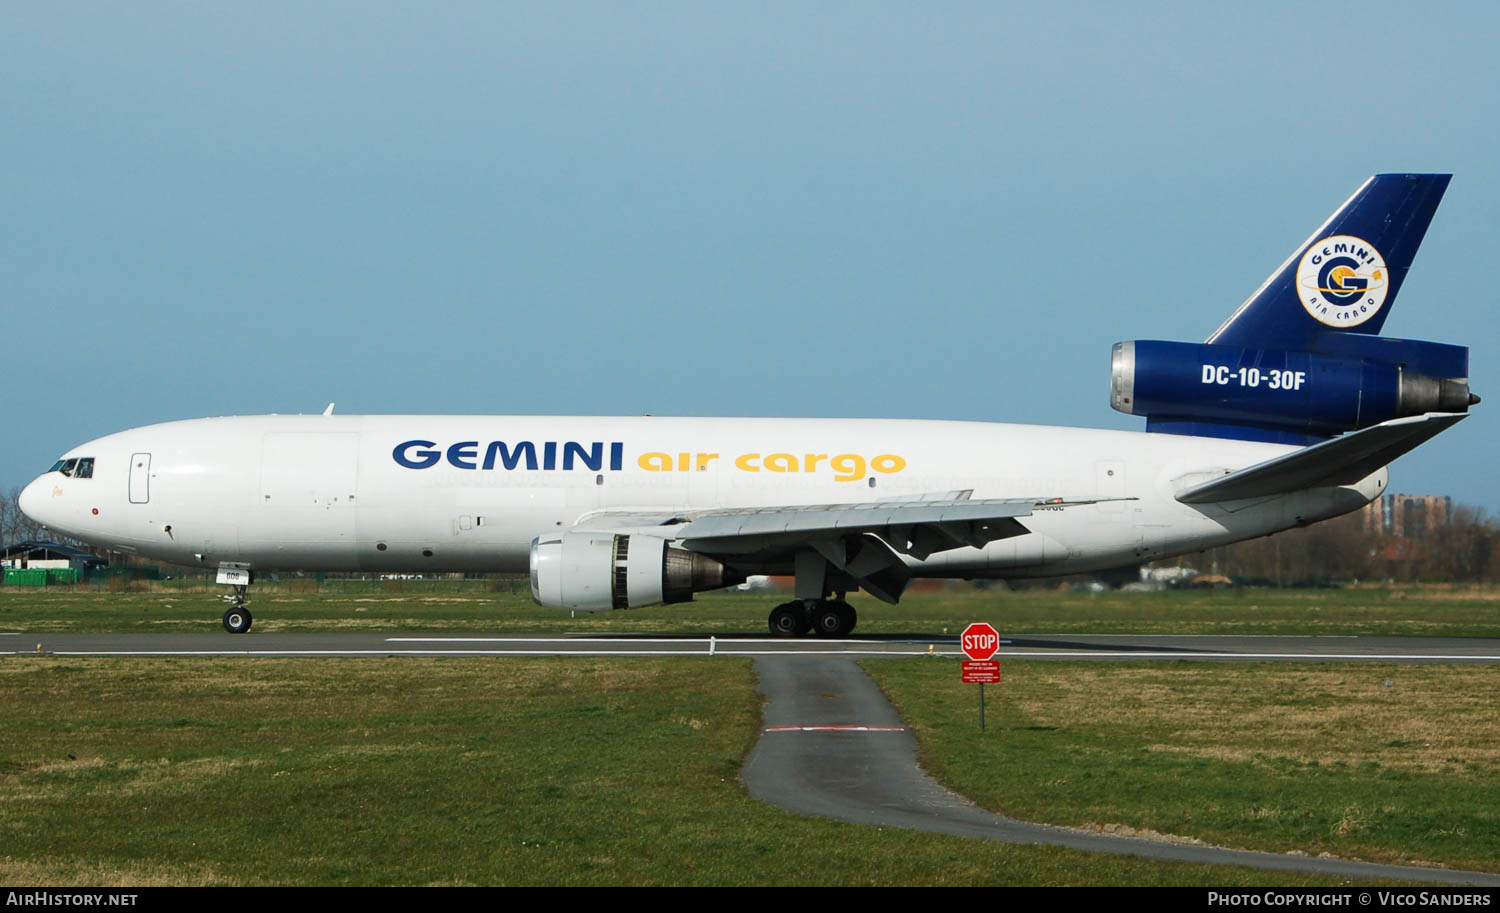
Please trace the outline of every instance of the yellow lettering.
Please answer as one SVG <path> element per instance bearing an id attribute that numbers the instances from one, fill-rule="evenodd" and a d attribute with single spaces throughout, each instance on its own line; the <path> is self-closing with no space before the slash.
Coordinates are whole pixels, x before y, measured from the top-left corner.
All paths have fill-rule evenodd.
<path id="1" fill-rule="evenodd" d="M 759 453 L 742 454 L 734 458 L 734 466 L 743 472 L 814 473 L 826 464 L 835 474 L 835 479 L 840 482 L 861 480 L 869 470 L 885 474 L 900 473 L 909 466 L 905 458 L 896 454 L 882 454 L 869 459 L 860 454 L 846 453 L 831 456 L 824 453 L 807 453 L 800 456 L 786 452 L 776 452 L 763 455 Z M 698 471 L 704 471 L 721 454 L 713 453 L 677 454 L 675 468 L 680 471 L 686 470 L 690 465 Z M 653 452 L 640 456 L 641 467 L 655 471 L 671 470 L 675 467 L 672 455 Z"/>
<path id="2" fill-rule="evenodd" d="M 677 471 L 688 471 L 692 465 L 688 453 L 683 452 L 678 454 Z"/>
<path id="3" fill-rule="evenodd" d="M 854 481 L 863 477 L 865 470 L 865 461 L 862 456 L 854 454 L 842 454 L 834 456 L 829 463 L 837 473 L 836 481 Z"/>
<path id="4" fill-rule="evenodd" d="M 649 452 L 641 454 L 638 460 L 638 465 L 641 469 L 653 472 L 668 471 L 672 470 L 672 459 L 669 454 L 661 452 Z"/>
<path id="5" fill-rule="evenodd" d="M 764 460 L 764 467 L 767 471 L 780 472 L 798 472 L 798 462 L 796 457 L 788 453 L 774 453 L 766 456 Z"/>

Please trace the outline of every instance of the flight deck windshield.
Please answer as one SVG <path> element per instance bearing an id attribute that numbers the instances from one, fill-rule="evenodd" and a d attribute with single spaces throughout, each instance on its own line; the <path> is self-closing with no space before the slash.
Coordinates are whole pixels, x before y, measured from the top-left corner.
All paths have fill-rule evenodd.
<path id="1" fill-rule="evenodd" d="M 48 471 L 53 472 L 59 472 L 65 476 L 81 479 L 87 479 L 92 477 L 94 465 L 94 458 L 71 458 L 57 461 Z"/>

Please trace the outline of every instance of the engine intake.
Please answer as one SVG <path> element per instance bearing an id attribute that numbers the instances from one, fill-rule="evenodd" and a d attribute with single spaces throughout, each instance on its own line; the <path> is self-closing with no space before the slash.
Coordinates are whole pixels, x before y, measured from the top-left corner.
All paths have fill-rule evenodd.
<path id="1" fill-rule="evenodd" d="M 670 544 L 668 540 L 648 535 L 621 535 L 608 533 L 568 532 L 557 538 L 533 539 L 530 552 L 530 573 L 532 596 L 537 603 L 549 608 L 593 611 L 630 608 L 690 601 L 695 592 L 722 588 L 742 583 L 746 578 L 712 558 Z"/>

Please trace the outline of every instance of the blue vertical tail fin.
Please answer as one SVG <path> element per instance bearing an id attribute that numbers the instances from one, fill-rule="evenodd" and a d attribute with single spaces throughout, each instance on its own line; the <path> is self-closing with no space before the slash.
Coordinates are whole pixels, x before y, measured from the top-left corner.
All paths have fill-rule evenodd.
<path id="1" fill-rule="evenodd" d="M 1328 333 L 1379 334 L 1450 180 L 1450 174 L 1378 174 L 1371 177 L 1262 284 L 1206 342 L 1210 344 L 1285 349 L 1316 349 L 1318 337 Z"/>
<path id="2" fill-rule="evenodd" d="M 1304 445 L 1432 413 L 1460 416 L 1480 400 L 1469 389 L 1469 351 L 1464 346 L 1378 336 L 1451 178 L 1446 174 L 1379 174 L 1370 178 L 1265 281 L 1203 345 L 1143 339 L 1116 345 L 1111 362 L 1111 404 L 1120 411 L 1147 417 L 1147 431 Z M 1359 440 L 1385 440 L 1368 434 Z"/>

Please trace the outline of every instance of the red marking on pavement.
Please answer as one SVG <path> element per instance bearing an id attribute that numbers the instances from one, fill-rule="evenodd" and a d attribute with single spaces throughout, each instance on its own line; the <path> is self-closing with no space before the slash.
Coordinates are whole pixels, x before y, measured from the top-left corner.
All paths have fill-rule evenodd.
<path id="1" fill-rule="evenodd" d="M 835 725 L 814 725 L 808 726 L 787 725 L 765 727 L 764 732 L 819 732 L 838 731 L 861 732 L 891 732 L 906 731 L 906 727 L 902 726 Z"/>

